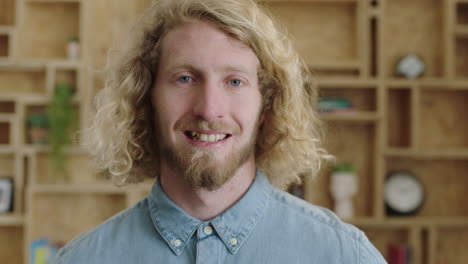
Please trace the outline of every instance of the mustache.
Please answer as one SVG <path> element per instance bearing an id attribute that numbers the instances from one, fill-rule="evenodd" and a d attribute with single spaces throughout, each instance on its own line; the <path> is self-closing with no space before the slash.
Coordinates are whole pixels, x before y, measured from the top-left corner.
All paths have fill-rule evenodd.
<path id="1" fill-rule="evenodd" d="M 180 120 L 176 122 L 175 127 L 176 130 L 188 130 L 195 131 L 193 130 L 206 131 L 217 131 L 225 133 L 234 134 L 239 134 L 241 129 L 237 126 L 233 126 L 228 124 L 223 121 L 219 121 L 217 120 L 213 121 L 201 120 Z"/>

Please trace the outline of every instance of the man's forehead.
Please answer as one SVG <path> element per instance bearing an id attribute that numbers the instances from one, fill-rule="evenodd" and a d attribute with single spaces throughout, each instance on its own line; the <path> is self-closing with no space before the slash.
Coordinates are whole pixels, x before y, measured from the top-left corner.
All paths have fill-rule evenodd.
<path id="1" fill-rule="evenodd" d="M 218 56 L 220 61 L 227 56 L 229 56 L 229 64 L 223 65 L 223 70 L 246 72 L 252 71 L 246 65 L 246 61 L 257 68 L 259 64 L 257 56 L 249 46 L 218 28 L 211 22 L 197 20 L 189 23 L 184 23 L 174 27 L 166 33 L 162 40 L 160 50 L 162 57 L 166 57 L 164 66 L 172 68 L 177 67 L 195 68 L 195 61 L 198 56 Z"/>

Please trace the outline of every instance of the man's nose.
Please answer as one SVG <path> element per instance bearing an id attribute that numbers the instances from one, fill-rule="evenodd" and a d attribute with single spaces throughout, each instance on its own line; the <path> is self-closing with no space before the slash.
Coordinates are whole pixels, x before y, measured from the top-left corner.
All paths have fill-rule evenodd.
<path id="1" fill-rule="evenodd" d="M 195 101 L 193 110 L 195 115 L 203 119 L 203 120 L 210 121 L 223 118 L 225 114 L 226 108 L 229 102 L 226 99 L 224 92 L 224 88 L 222 84 L 218 84 L 214 82 L 205 82 L 196 90 L 197 96 L 195 97 Z"/>

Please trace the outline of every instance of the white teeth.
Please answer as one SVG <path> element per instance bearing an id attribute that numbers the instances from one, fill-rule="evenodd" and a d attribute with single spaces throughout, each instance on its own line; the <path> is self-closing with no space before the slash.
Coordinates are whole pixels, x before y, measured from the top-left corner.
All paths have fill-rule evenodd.
<path id="1" fill-rule="evenodd" d="M 209 142 L 210 143 L 219 141 L 225 139 L 227 135 L 225 134 L 205 134 L 192 131 L 191 134 L 192 138 L 198 141 L 207 142 Z"/>

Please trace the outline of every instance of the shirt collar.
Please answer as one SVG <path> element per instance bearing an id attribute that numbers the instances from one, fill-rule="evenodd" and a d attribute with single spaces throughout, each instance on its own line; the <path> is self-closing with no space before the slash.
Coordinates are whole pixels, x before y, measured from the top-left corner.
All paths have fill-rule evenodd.
<path id="1" fill-rule="evenodd" d="M 257 170 L 255 179 L 246 194 L 235 204 L 225 212 L 210 221 L 204 222 L 197 219 L 189 215 L 170 200 L 162 190 L 159 181 L 156 181 L 148 197 L 150 214 L 156 228 L 171 249 L 176 255 L 180 255 L 188 242 L 199 226 L 210 223 L 216 231 L 220 238 L 231 253 L 235 254 L 241 247 L 250 234 L 254 229 L 258 221 L 261 217 L 267 204 L 270 187 L 269 182 L 262 172 Z"/>

